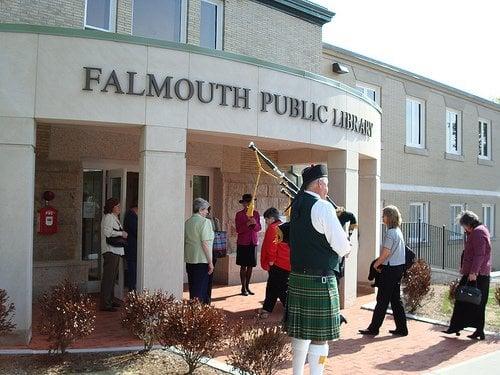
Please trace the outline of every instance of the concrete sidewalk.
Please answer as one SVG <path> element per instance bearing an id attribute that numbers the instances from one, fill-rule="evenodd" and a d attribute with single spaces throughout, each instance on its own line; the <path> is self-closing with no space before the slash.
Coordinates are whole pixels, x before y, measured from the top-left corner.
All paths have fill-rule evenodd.
<path id="1" fill-rule="evenodd" d="M 469 360 L 458 364 L 441 369 L 438 369 L 428 373 L 430 375 L 468 375 L 472 374 L 485 375 L 491 375 L 500 373 L 500 350 L 495 352 L 491 353 L 478 357 Z"/>

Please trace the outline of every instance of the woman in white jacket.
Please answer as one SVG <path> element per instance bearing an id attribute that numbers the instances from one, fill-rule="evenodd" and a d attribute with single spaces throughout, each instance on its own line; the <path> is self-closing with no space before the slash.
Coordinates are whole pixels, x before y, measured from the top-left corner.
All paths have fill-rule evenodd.
<path id="1" fill-rule="evenodd" d="M 124 255 L 124 242 L 127 237 L 127 232 L 124 231 L 119 220 L 119 215 L 121 211 L 119 200 L 115 198 L 110 198 L 105 202 L 104 215 L 101 222 L 101 249 L 103 256 L 103 274 L 101 284 L 100 305 L 100 309 L 104 311 L 115 311 L 119 304 L 114 302 L 114 282 L 118 273 L 119 263 L 120 257 Z M 107 239 L 112 237 L 123 238 L 111 245 Z"/>

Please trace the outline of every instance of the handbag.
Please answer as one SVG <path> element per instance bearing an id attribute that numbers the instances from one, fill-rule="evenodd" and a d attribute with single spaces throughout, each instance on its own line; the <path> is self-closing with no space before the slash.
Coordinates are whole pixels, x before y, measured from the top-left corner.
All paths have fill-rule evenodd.
<path id="1" fill-rule="evenodd" d="M 413 264 L 415 261 L 416 256 L 413 250 L 407 245 L 405 245 L 405 271 L 409 269 Z"/>
<path id="2" fill-rule="evenodd" d="M 121 236 L 116 236 L 118 237 L 106 237 L 106 243 L 111 246 L 114 247 L 119 247 L 117 248 L 125 247 L 127 244 L 127 240 Z"/>
<path id="3" fill-rule="evenodd" d="M 459 286 L 456 291 L 455 297 L 456 301 L 478 305 L 480 304 L 482 296 L 482 291 L 475 286 L 464 284 L 466 285 Z"/>
<path id="4" fill-rule="evenodd" d="M 213 250 L 213 254 L 215 258 L 221 258 L 226 256 L 227 254 L 227 232 L 225 231 L 215 231 L 214 233 Z"/>

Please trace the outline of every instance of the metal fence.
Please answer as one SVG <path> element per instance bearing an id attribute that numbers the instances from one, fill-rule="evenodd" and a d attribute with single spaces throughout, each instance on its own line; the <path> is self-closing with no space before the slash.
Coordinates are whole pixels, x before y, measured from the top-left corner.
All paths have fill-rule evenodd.
<path id="1" fill-rule="evenodd" d="M 406 244 L 413 249 L 417 257 L 424 259 L 427 263 L 433 267 L 438 268 L 455 270 L 459 269 L 462 251 L 463 252 L 465 236 L 461 233 L 456 233 L 449 230 L 444 225 L 440 227 L 421 222 L 408 222 L 402 223 L 401 228 Z M 387 229 L 386 226 L 382 223 L 381 238 L 382 242 Z"/>

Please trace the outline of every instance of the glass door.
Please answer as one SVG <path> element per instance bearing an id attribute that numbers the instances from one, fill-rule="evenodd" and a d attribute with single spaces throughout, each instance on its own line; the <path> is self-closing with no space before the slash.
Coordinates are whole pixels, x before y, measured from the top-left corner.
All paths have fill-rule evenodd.
<path id="1" fill-rule="evenodd" d="M 186 220 L 193 214 L 192 207 L 194 199 L 200 197 L 208 201 L 213 205 L 212 198 L 213 200 L 213 171 L 209 168 L 204 168 L 188 167 L 186 178 L 186 195 L 185 202 L 186 200 L 185 214 Z"/>

